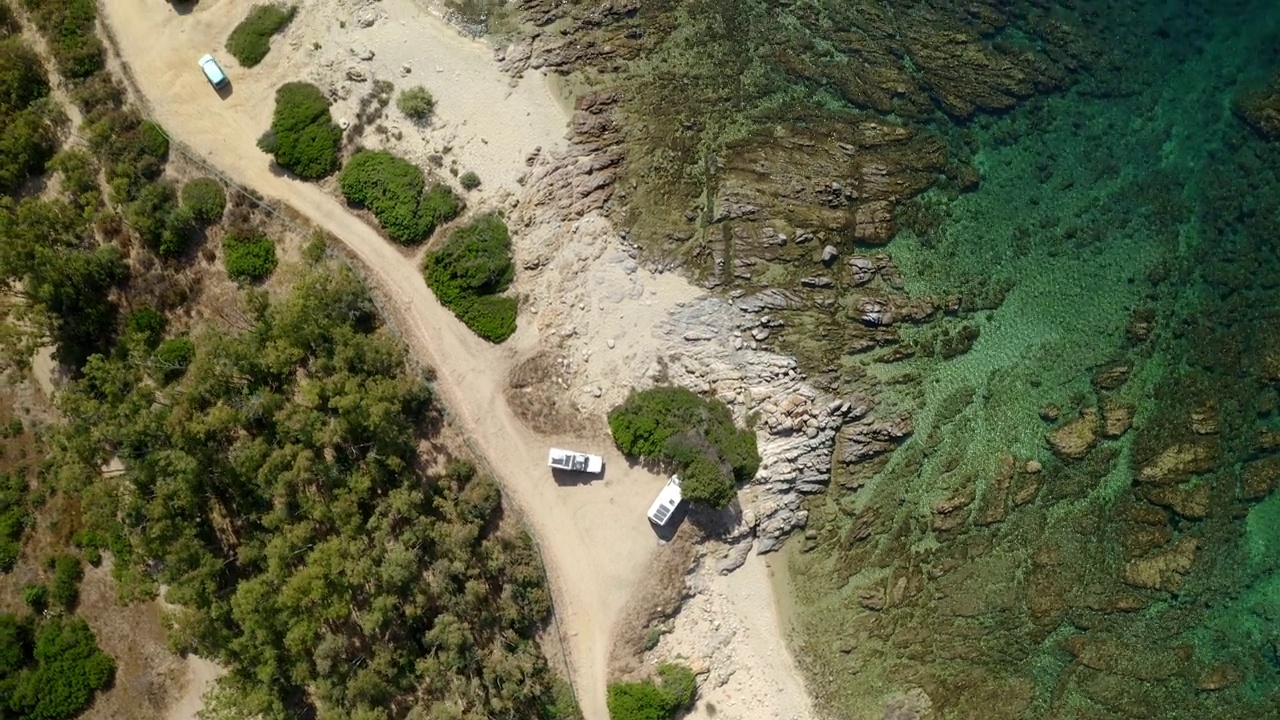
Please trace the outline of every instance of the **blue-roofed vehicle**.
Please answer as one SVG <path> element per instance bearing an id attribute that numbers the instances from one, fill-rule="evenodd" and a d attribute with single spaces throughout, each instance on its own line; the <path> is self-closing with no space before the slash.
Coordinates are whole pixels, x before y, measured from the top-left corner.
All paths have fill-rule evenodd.
<path id="1" fill-rule="evenodd" d="M 225 73 L 215 58 L 210 54 L 205 54 L 199 61 L 200 66 L 206 78 L 213 88 L 217 89 L 221 89 L 225 87 L 229 84 L 229 80 Z"/>

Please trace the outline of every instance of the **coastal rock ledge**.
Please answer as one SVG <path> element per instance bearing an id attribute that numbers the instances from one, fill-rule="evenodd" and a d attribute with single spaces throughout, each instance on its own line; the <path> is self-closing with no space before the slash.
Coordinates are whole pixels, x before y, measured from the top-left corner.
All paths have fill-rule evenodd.
<path id="1" fill-rule="evenodd" d="M 741 424 L 754 418 L 762 464 L 751 484 L 753 501 L 745 502 L 737 527 L 730 531 L 730 537 L 757 538 L 757 553 L 775 551 L 790 533 L 805 526 L 809 514 L 802 506 L 802 496 L 823 491 L 830 481 L 835 439 L 847 419 L 859 409 L 858 404 L 817 390 L 803 377 L 794 359 L 758 348 L 749 335 L 760 321 L 721 298 L 707 296 L 681 305 L 656 331 L 664 368 L 652 368 L 647 377 L 658 378 L 664 371 L 667 381 L 725 401 Z"/>

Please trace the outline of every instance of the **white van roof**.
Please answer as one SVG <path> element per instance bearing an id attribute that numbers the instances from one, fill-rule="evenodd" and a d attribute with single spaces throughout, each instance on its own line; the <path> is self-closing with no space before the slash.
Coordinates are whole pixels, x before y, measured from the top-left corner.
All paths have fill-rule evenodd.
<path id="1" fill-rule="evenodd" d="M 651 521 L 659 525 L 664 525 L 682 500 L 682 494 L 679 477 L 673 475 L 662 489 L 650 507 L 647 514 Z"/>

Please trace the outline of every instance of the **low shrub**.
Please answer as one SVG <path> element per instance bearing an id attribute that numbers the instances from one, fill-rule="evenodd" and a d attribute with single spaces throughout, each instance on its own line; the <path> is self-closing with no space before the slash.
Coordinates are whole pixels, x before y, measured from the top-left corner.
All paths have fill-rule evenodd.
<path id="1" fill-rule="evenodd" d="M 415 86 L 402 91 L 396 101 L 397 108 L 405 115 L 416 122 L 424 122 L 430 118 L 434 112 L 435 102 L 433 97 L 428 90 L 421 86 Z"/>
<path id="2" fill-rule="evenodd" d="M 609 414 L 610 429 L 617 447 L 628 456 L 663 460 L 677 466 L 682 473 L 682 491 L 686 498 L 720 508 L 732 500 L 736 482 L 744 482 L 754 476 L 759 467 L 760 460 L 754 431 L 735 427 L 729 408 L 721 401 L 705 399 L 682 387 L 657 387 L 633 394 Z"/>
<path id="3" fill-rule="evenodd" d="M 26 479 L 20 473 L 0 473 L 0 572 L 9 572 L 17 562 L 21 549 L 21 541 L 29 515 L 27 507 L 27 494 L 28 488 Z"/>
<path id="4" fill-rule="evenodd" d="M 7 702 L 5 717 L 17 720 L 66 720 L 78 716 L 92 704 L 95 692 L 111 684 L 115 669 L 113 660 L 99 648 L 92 632 L 83 619 L 76 617 L 54 617 L 41 619 L 32 629 L 32 621 L 18 619 L 7 613 L 0 613 L 0 641 L 5 649 L 0 666 L 0 686 L 6 690 Z"/>
<path id="5" fill-rule="evenodd" d="M 39 584 L 31 584 L 23 588 L 23 598 L 26 605 L 34 612 L 38 614 L 44 612 L 48 605 L 48 589 L 45 585 Z"/>
<path id="6" fill-rule="evenodd" d="M 22 0 L 24 5 L 37 25 L 46 36 L 56 64 L 63 74 L 72 79 L 85 78 L 95 74 L 104 67 L 104 48 L 95 31 L 96 3 L 92 0 Z"/>
<path id="7" fill-rule="evenodd" d="M 303 179 L 316 179 L 328 176 L 338 169 L 342 129 L 332 121 L 328 101 L 317 87 L 308 83 L 294 82 L 281 86 L 277 91 L 275 109 L 270 133 L 259 140 L 259 146 L 271 152 L 279 165 Z"/>
<path id="8" fill-rule="evenodd" d="M 79 584 L 83 577 L 83 570 L 80 560 L 72 554 L 61 554 L 51 559 L 53 574 L 50 596 L 53 602 L 67 610 L 73 609 L 78 599 Z"/>
<path id="9" fill-rule="evenodd" d="M 607 706 L 611 720 L 669 720 L 692 702 L 696 689 L 696 679 L 689 668 L 673 663 L 663 663 L 658 666 L 659 684 L 650 681 L 613 683 L 608 687 Z"/>
<path id="10" fill-rule="evenodd" d="M 131 312 L 126 319 L 126 331 L 130 336 L 134 337 L 148 349 L 154 349 L 159 343 L 163 335 L 166 323 L 164 317 L 157 311 L 149 307 L 143 307 Z"/>
<path id="11" fill-rule="evenodd" d="M 166 382 L 171 382 L 182 376 L 194 359 L 196 351 L 194 343 L 189 338 L 181 337 L 164 341 L 156 350 L 154 354 L 156 368 L 162 380 Z"/>
<path id="12" fill-rule="evenodd" d="M 424 260 L 424 273 L 427 283 L 439 300 L 476 333 L 490 342 L 499 343 L 505 341 L 516 329 L 517 303 L 513 298 L 500 296 L 514 276 L 509 232 L 499 215 L 488 213 L 453 231 L 443 247 L 427 254 Z"/>
<path id="13" fill-rule="evenodd" d="M 148 247 L 161 257 L 168 258 L 180 257 L 186 250 L 195 231 L 195 219 L 190 209 L 179 205 L 177 193 L 172 184 L 166 181 L 145 184 L 138 193 L 136 199 L 126 207 L 125 219 Z"/>
<path id="14" fill-rule="evenodd" d="M 222 186 L 217 180 L 207 177 L 201 177 L 187 182 L 182 188 L 181 195 L 183 205 L 190 210 L 195 221 L 203 225 L 212 225 L 220 220 L 225 210 L 226 196 Z"/>
<path id="15" fill-rule="evenodd" d="M 409 162 L 385 151 L 359 151 L 347 162 L 340 175 L 340 186 L 347 201 L 372 211 L 390 238 L 402 244 L 415 245 L 425 239 L 424 224 L 419 212 L 425 181 L 422 170 Z"/>
<path id="16" fill-rule="evenodd" d="M 49 83 L 38 55 L 19 37 L 12 36 L 0 39 L 0 118 L 26 108 L 49 93 Z"/>
<path id="17" fill-rule="evenodd" d="M 496 344 L 502 343 L 514 333 L 517 327 L 518 304 L 514 298 L 501 295 L 481 295 L 462 303 L 454 310 L 457 315 L 471 330 L 484 339 Z"/>
<path id="18" fill-rule="evenodd" d="M 235 27 L 227 39 L 226 46 L 227 50 L 243 67 L 252 67 L 260 63 L 270 51 L 270 38 L 284 29 L 292 19 L 296 11 L 296 7 L 274 4 L 253 6 L 248 16 Z"/>
<path id="19" fill-rule="evenodd" d="M 477 173 L 468 170 L 459 177 L 459 181 L 462 187 L 466 190 L 473 190 L 477 188 L 481 185 L 481 181 Z"/>
<path id="20" fill-rule="evenodd" d="M 237 281 L 246 282 L 258 282 L 269 276 L 276 267 L 277 260 L 274 242 L 264 234 L 256 231 L 237 231 L 228 233 L 223 239 L 224 265 L 229 276 Z"/>

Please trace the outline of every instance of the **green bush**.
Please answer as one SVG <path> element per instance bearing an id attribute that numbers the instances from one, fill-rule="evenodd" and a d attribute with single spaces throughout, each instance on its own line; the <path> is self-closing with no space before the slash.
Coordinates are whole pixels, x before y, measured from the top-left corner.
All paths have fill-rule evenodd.
<path id="1" fill-rule="evenodd" d="M 459 176 L 459 181 L 462 187 L 466 190 L 473 190 L 477 188 L 481 185 L 481 181 L 477 173 L 473 171 L 468 171 Z"/>
<path id="2" fill-rule="evenodd" d="M 34 612 L 38 614 L 43 613 L 48 605 L 48 589 L 45 585 L 39 584 L 31 584 L 23 588 L 23 598 L 26 605 Z"/>
<path id="3" fill-rule="evenodd" d="M 299 82 L 286 83 L 277 90 L 276 103 L 270 135 L 261 138 L 258 145 L 270 147 L 277 164 L 304 179 L 316 179 L 328 176 L 338 169 L 342 130 L 332 120 L 329 110 L 329 103 L 320 90 L 313 85 Z"/>
<path id="4" fill-rule="evenodd" d="M 195 231 L 195 221 L 190 209 L 179 205 L 177 192 L 172 184 L 166 181 L 148 183 L 138 192 L 137 197 L 126 209 L 125 220 L 138 234 L 145 244 L 161 257 L 168 258 L 180 257 L 186 251 Z"/>
<path id="5" fill-rule="evenodd" d="M 434 112 L 435 102 L 433 96 L 423 86 L 415 86 L 402 91 L 396 101 L 397 107 L 401 112 L 411 119 L 420 122 L 428 120 Z"/>
<path id="6" fill-rule="evenodd" d="M 251 231 L 238 231 L 229 233 L 223 238 L 224 265 L 229 276 L 237 281 L 246 282 L 255 282 L 263 280 L 273 272 L 277 263 L 275 247 L 273 241 L 261 232 Z"/>
<path id="7" fill-rule="evenodd" d="M 690 668 L 676 663 L 660 663 L 657 668 L 660 684 L 660 688 L 668 697 L 671 703 L 678 709 L 688 706 L 693 700 L 696 693 L 696 677 Z"/>
<path id="8" fill-rule="evenodd" d="M 732 501 L 736 493 L 736 487 L 730 474 L 725 472 L 716 462 L 706 455 L 698 455 L 680 472 L 682 496 L 691 502 L 701 502 L 717 508 L 726 506 Z"/>
<path id="9" fill-rule="evenodd" d="M 147 349 L 154 349 L 160 341 L 164 333 L 166 323 L 164 317 L 151 307 L 142 307 L 130 313 L 126 320 L 126 331 L 131 335 L 137 338 Z"/>
<path id="10" fill-rule="evenodd" d="M 513 298 L 500 295 L 482 295 L 463 302 L 453 309 L 459 318 L 474 332 L 484 339 L 496 344 L 502 343 L 514 333 L 517 327 L 517 301 Z"/>
<path id="11" fill-rule="evenodd" d="M 192 179 L 184 185 L 181 192 L 182 204 L 189 209 L 195 221 L 203 225 L 212 225 L 221 219 L 225 209 L 226 197 L 222 185 L 217 180 L 207 177 Z"/>
<path id="12" fill-rule="evenodd" d="M 0 572 L 9 572 L 17 562 L 21 549 L 21 541 L 29 515 L 26 502 L 28 488 L 26 479 L 21 474 L 0 473 Z"/>
<path id="13" fill-rule="evenodd" d="M 195 356 L 195 345 L 190 339 L 183 337 L 166 340 L 157 348 L 154 355 L 157 368 L 163 380 L 170 382 L 182 376 L 191 363 Z"/>
<path id="14" fill-rule="evenodd" d="M 52 107 L 41 103 L 5 117 L 0 115 L 0 194 L 11 193 L 17 190 L 30 178 L 40 174 L 46 163 L 56 154 L 58 143 L 56 127 L 51 118 Z"/>
<path id="15" fill-rule="evenodd" d="M 25 43 L 21 37 L 7 37 L 0 40 L 0 118 L 26 108 L 36 101 L 47 96 L 49 92 L 49 84 L 38 56 Z"/>
<path id="16" fill-rule="evenodd" d="M 296 11 L 293 6 L 275 5 L 254 5 L 247 17 L 236 26 L 230 34 L 226 43 L 227 50 L 244 67 L 252 67 L 261 62 L 269 52 L 271 37 L 281 31 L 292 19 Z"/>
<path id="17" fill-rule="evenodd" d="M 346 164 L 340 176 L 340 186 L 347 201 L 355 205 L 365 207 L 372 211 L 390 238 L 402 244 L 416 245 L 426 238 L 426 229 L 419 212 L 420 204 L 426 180 L 421 169 L 409 162 L 386 152 L 365 150 L 355 153 Z"/>
<path id="18" fill-rule="evenodd" d="M 663 663 L 658 666 L 659 685 L 650 680 L 632 683 L 613 683 L 608 687 L 607 706 L 611 720 L 669 720 L 692 702 L 696 689 L 696 679 L 689 668 L 673 663 Z"/>
<path id="19" fill-rule="evenodd" d="M 440 249 L 428 253 L 424 259 L 424 273 L 427 283 L 439 300 L 475 332 L 490 342 L 499 343 L 508 338 L 516 328 L 517 303 L 514 299 L 498 295 L 507 288 L 514 274 L 510 251 L 510 238 L 506 226 L 496 214 L 489 213 L 454 231 Z"/>
<path id="20" fill-rule="evenodd" d="M 23 4 L 48 40 L 56 63 L 63 74 L 70 78 L 85 78 L 95 74 L 104 67 L 104 48 L 95 31 L 96 7 L 94 0 L 23 0 Z"/>
<path id="21" fill-rule="evenodd" d="M 54 575 L 51 588 L 50 595 L 53 602 L 68 610 L 73 609 L 78 599 L 79 584 L 83 577 L 83 570 L 80 560 L 73 555 L 63 554 L 54 557 L 51 561 Z"/>
<path id="22" fill-rule="evenodd" d="M 727 406 L 718 400 L 707 400 L 684 388 L 674 387 L 658 387 L 633 394 L 609 414 L 609 425 L 616 445 L 627 456 L 665 460 L 677 466 L 682 472 L 682 490 L 685 497 L 720 508 L 732 500 L 735 482 L 745 482 L 756 474 L 760 461 L 754 431 L 736 428 Z"/>
<path id="23" fill-rule="evenodd" d="M 6 652 L 0 662 L 0 686 L 9 691 L 6 718 L 12 717 L 16 720 L 64 720 L 78 716 L 92 704 L 94 694 L 111 683 L 115 668 L 112 659 L 100 650 L 92 632 L 83 619 L 58 617 L 42 619 L 32 634 L 29 622 L 17 621 L 12 615 L 0 614 L 0 642 L 6 643 Z"/>

